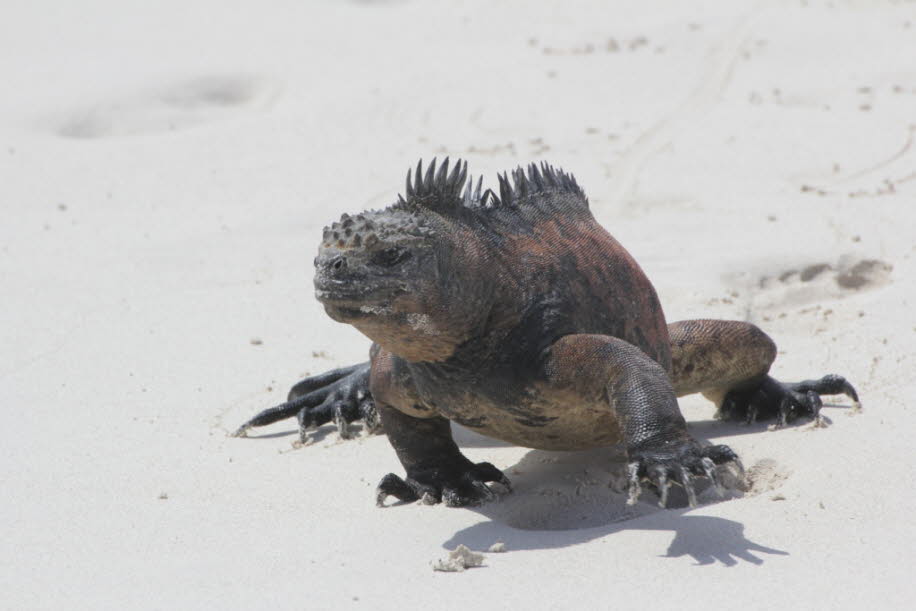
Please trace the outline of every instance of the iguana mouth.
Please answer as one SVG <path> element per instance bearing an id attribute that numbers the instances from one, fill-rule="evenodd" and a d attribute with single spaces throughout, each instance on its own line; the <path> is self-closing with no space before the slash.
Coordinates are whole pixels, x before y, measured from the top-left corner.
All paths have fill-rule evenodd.
<path id="1" fill-rule="evenodd" d="M 395 286 L 369 286 L 331 280 L 331 281 L 315 282 L 315 296 L 323 304 L 343 307 L 347 306 L 358 309 L 362 306 L 383 306 L 390 303 L 394 298 L 407 292 L 405 287 L 399 285 Z"/>

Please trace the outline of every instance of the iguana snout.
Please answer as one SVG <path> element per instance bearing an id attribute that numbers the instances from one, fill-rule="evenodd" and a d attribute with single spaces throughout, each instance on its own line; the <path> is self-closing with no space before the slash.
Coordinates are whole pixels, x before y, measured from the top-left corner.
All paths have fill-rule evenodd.
<path id="1" fill-rule="evenodd" d="M 353 216 L 344 213 L 339 221 L 325 227 L 315 262 L 314 283 L 317 297 L 332 317 L 342 322 L 393 312 L 394 299 L 407 293 L 418 294 L 426 289 L 418 284 L 420 278 L 428 276 L 423 268 L 430 266 L 435 258 L 434 230 L 421 222 L 415 214 L 404 211 L 384 214 L 369 212 Z"/>

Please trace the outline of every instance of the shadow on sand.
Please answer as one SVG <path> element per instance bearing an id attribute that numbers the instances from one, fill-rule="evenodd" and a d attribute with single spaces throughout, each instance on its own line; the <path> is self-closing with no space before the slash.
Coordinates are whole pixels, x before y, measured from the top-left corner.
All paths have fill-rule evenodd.
<path id="1" fill-rule="evenodd" d="M 625 455 L 620 447 L 574 452 L 530 451 L 516 464 L 504 470 L 513 483 L 514 492 L 488 504 L 470 509 L 489 519 L 457 532 L 442 544 L 444 548 L 453 549 L 459 544 L 483 551 L 496 541 L 505 541 L 509 551 L 559 548 L 583 543 L 625 530 L 663 530 L 675 533 L 664 557 L 690 556 L 699 566 L 720 563 L 730 567 L 742 561 L 758 565 L 764 562 L 762 555 L 789 555 L 785 552 L 748 540 L 744 535 L 744 524 L 717 517 L 692 515 L 682 488 L 671 488 L 668 510 L 658 507 L 655 492 L 644 490 L 639 502 L 632 506 L 626 505 Z M 698 499 L 701 506 L 724 502 L 742 497 L 741 491 L 729 489 L 722 498 L 705 480 L 696 480 Z M 720 474 L 725 481 L 731 473 L 720 470 Z"/>
<path id="2" fill-rule="evenodd" d="M 509 552 L 523 550 L 550 549 L 580 544 L 625 530 L 661 530 L 674 532 L 674 537 L 663 557 L 675 558 L 685 556 L 691 556 L 697 565 L 709 565 L 718 562 L 727 566 L 737 565 L 741 560 L 760 566 L 764 561 L 760 554 L 787 556 L 788 552 L 765 546 L 745 538 L 743 524 L 727 519 L 705 516 L 690 516 L 686 510 L 670 510 L 631 521 L 614 523 L 601 527 L 577 530 L 547 531 L 532 531 L 516 529 L 494 521 L 482 522 L 457 532 L 443 544 L 443 548 L 454 549 L 459 543 L 474 549 L 485 550 L 496 541 L 505 541 Z M 486 509 L 481 509 L 479 513 L 486 515 Z"/>
<path id="3" fill-rule="evenodd" d="M 575 452 L 528 451 L 516 464 L 503 469 L 513 483 L 513 492 L 483 506 L 469 509 L 488 519 L 456 532 L 442 546 L 453 550 L 459 543 L 478 550 L 485 550 L 496 541 L 505 541 L 509 551 L 561 548 L 587 542 L 626 530 L 671 531 L 674 537 L 662 557 L 676 558 L 689 555 L 698 565 L 722 564 L 731 567 L 742 561 L 757 565 L 763 564 L 762 554 L 785 556 L 789 553 L 754 542 L 744 537 L 744 524 L 723 518 L 691 515 L 684 492 L 678 487 L 671 488 L 668 509 L 659 508 L 654 491 L 645 490 L 637 504 L 626 506 L 625 454 L 620 446 Z M 765 432 L 766 424 L 723 423 L 717 420 L 690 421 L 691 434 L 700 439 Z M 512 447 L 508 443 L 485 437 L 458 425 L 453 425 L 454 440 L 462 447 Z M 727 490 L 723 498 L 704 480 L 696 480 L 699 505 L 704 506 L 740 498 L 743 494 L 735 489 Z M 312 442 L 319 442 L 337 430 L 333 425 L 327 425 L 311 432 Z M 254 438 L 268 439 L 298 434 L 294 430 L 250 436 Z"/>

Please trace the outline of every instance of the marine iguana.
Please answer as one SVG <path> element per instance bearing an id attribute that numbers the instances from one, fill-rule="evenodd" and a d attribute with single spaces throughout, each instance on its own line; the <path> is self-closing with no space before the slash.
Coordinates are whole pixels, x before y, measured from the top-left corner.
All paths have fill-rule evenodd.
<path id="1" fill-rule="evenodd" d="M 405 502 L 420 499 L 459 507 L 493 499 L 492 482 L 511 488 L 507 477 L 490 463 L 471 463 L 452 440 L 450 420 L 492 437 L 527 447 L 550 450 L 574 450 L 624 443 L 628 459 L 629 503 L 637 501 L 645 482 L 654 487 L 665 507 L 670 483 L 680 484 L 695 505 L 694 477 L 705 477 L 717 483 L 716 465 L 739 460 L 727 445 L 703 446 L 688 434 L 676 397 L 699 391 L 715 402 L 724 418 L 754 419 L 775 416 L 780 426 L 797 413 L 818 417 L 822 394 L 845 394 L 858 402 L 856 390 L 840 375 L 791 384 L 781 383 L 767 375 L 777 351 L 774 342 L 756 326 L 741 321 L 689 320 L 667 324 L 655 290 L 635 260 L 592 216 L 586 196 L 573 176 L 545 163 L 499 175 L 498 194 L 467 177 L 467 163 L 435 162 L 407 174 L 405 194 L 387 209 L 347 215 L 325 229 L 315 264 L 315 295 L 332 319 L 352 325 L 373 341 L 369 361 L 305 379 L 291 389 L 287 403 L 263 411 L 240 427 L 234 434 L 296 415 L 303 441 L 308 430 L 333 419 L 345 436 L 347 423 L 362 418 L 371 430 L 382 426 L 406 471 L 406 478 L 388 473 L 376 489 L 379 506 L 390 495 Z"/>

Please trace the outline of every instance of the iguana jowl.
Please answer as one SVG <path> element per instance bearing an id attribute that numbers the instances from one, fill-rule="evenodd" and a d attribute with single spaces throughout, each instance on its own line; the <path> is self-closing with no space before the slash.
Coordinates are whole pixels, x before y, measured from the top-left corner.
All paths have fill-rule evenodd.
<path id="1" fill-rule="evenodd" d="M 780 424 L 795 413 L 819 414 L 821 394 L 845 394 L 858 401 L 854 388 L 840 376 L 783 385 L 767 375 L 777 351 L 774 342 L 755 325 L 739 321 L 691 320 L 667 324 L 654 288 L 630 254 L 596 222 L 574 177 L 545 164 L 499 176 L 499 194 L 467 178 L 466 164 L 459 161 L 450 171 L 448 161 L 408 173 L 405 196 L 384 210 L 343 217 L 325 230 L 316 263 L 315 294 L 333 320 L 351 324 L 372 340 L 370 361 L 303 380 L 291 389 L 288 403 L 261 412 L 235 433 L 297 415 L 301 432 L 334 419 L 344 433 L 348 422 L 362 417 L 371 429 L 382 425 L 406 471 L 406 478 L 388 473 L 378 486 L 378 503 L 390 495 L 406 501 L 420 499 L 457 506 L 479 503 L 494 496 L 487 482 L 510 483 L 492 464 L 470 462 L 451 439 L 450 420 L 483 434 L 526 447 L 554 450 L 573 450 L 623 443 L 628 454 L 631 502 L 648 480 L 658 491 L 664 506 L 670 482 L 681 484 L 694 504 L 693 477 L 716 478 L 715 465 L 738 459 L 728 446 L 702 446 L 688 434 L 676 397 L 699 391 L 716 402 L 725 417 L 777 417 Z"/>

